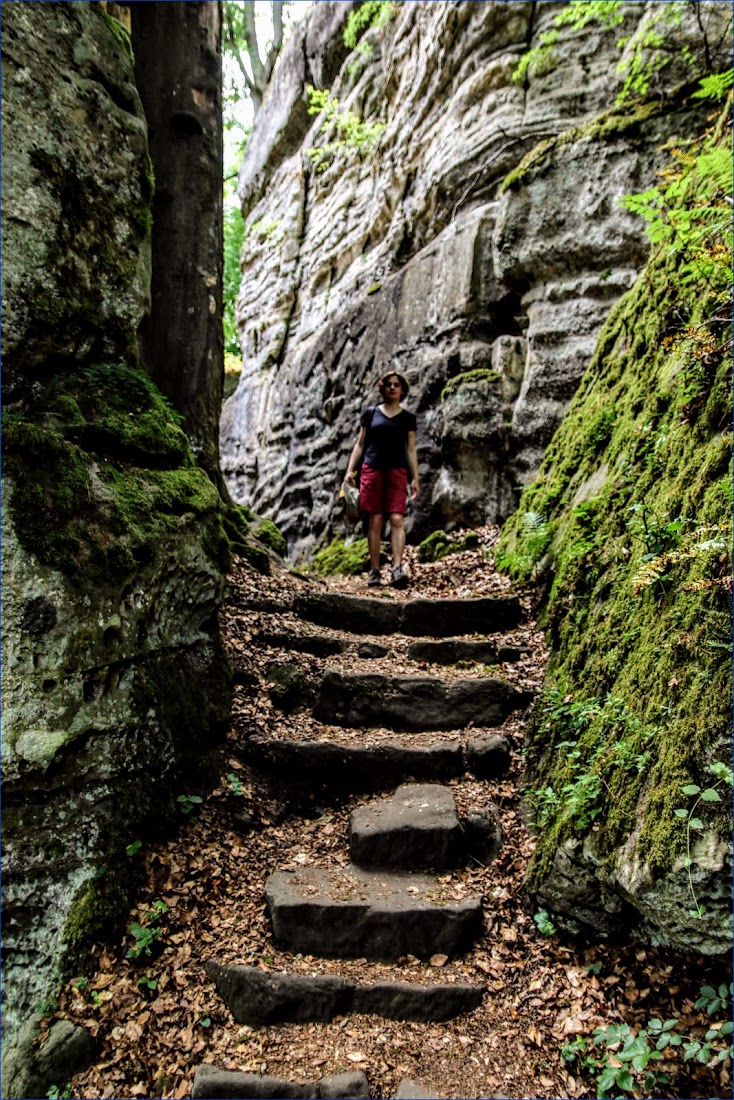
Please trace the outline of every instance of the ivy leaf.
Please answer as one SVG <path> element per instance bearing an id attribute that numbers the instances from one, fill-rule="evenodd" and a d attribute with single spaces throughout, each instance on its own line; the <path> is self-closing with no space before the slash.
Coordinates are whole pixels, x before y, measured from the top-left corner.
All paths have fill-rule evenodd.
<path id="1" fill-rule="evenodd" d="M 684 794 L 691 796 L 696 795 L 700 793 L 701 789 L 698 785 L 694 784 L 687 784 L 689 785 L 682 786 L 681 789 Z"/>

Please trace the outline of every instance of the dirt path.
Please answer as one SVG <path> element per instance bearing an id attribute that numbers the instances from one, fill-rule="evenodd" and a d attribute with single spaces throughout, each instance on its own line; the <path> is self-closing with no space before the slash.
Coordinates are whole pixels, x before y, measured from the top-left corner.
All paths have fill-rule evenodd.
<path id="1" fill-rule="evenodd" d="M 71 1097 L 188 1097 L 195 1070 L 201 1063 L 304 1081 L 357 1068 L 367 1073 L 372 1097 L 393 1097 L 402 1078 L 411 1077 L 440 1097 L 575 1097 L 595 1094 L 595 1085 L 560 1058 L 560 1047 L 609 1023 L 645 1024 L 650 1017 L 680 1018 L 693 1030 L 705 1023 L 693 1006 L 702 982 L 729 981 L 723 966 L 641 946 L 583 946 L 540 935 L 521 883 L 533 848 L 519 796 L 526 714 L 513 715 L 500 728 L 512 746 L 510 772 L 498 781 L 462 776 L 450 781 L 460 813 L 491 802 L 497 809 L 504 840 L 498 857 L 489 867 L 474 862 L 441 878 L 457 897 L 470 890 L 485 895 L 483 932 L 474 947 L 459 959 L 403 957 L 391 964 L 294 955 L 274 944 L 262 889 L 268 872 L 316 865 L 338 867 L 348 864 L 347 821 L 350 809 L 375 797 L 371 794 L 336 794 L 305 784 L 291 789 L 244 763 L 243 741 L 253 735 L 312 738 L 324 733 L 307 710 L 288 715 L 274 707 L 267 690 L 272 662 L 289 659 L 307 676 L 316 672 L 317 657 L 252 640 L 261 633 L 315 633 L 292 614 L 292 597 L 307 588 L 326 586 L 282 574 L 265 580 L 239 562 L 232 576 L 222 622 L 237 681 L 233 716 L 223 753 L 221 781 L 203 802 L 181 802 L 191 813 L 176 837 L 140 849 L 146 880 L 130 918 L 155 931 L 150 955 L 136 961 L 124 957 L 135 941 L 129 933 L 117 946 L 97 945 L 87 978 L 66 984 L 57 1015 L 85 1024 L 98 1039 L 99 1061 L 71 1083 Z M 202 969 L 205 959 L 256 966 L 263 971 L 337 975 L 367 981 L 472 982 L 487 985 L 481 1008 L 445 1023 L 410 1023 L 353 1015 L 324 1024 L 282 1024 L 259 1028 L 236 1025 Z M 419 565 L 410 551 L 415 595 L 467 597 L 502 594 L 508 583 L 491 570 L 491 547 L 497 532 L 485 529 L 480 548 L 432 565 Z M 529 610 L 528 622 L 511 633 L 511 641 L 530 654 L 501 668 L 502 675 L 522 690 L 540 687 L 546 654 Z M 726 1064 L 714 1073 L 701 1067 L 669 1087 L 669 1096 L 724 1096 L 730 1094 L 731 1076 Z M 369 671 L 417 674 L 401 640 L 387 656 L 370 659 Z M 330 580 L 328 589 L 366 596 L 363 579 Z M 351 647 L 329 659 L 341 671 L 364 666 Z M 381 732 L 331 730 L 332 737 L 367 744 Z M 373 594 L 375 599 L 395 599 L 390 590 Z M 152 918 L 156 901 L 167 908 Z M 478 675 L 477 669 L 463 668 L 462 676 Z"/>

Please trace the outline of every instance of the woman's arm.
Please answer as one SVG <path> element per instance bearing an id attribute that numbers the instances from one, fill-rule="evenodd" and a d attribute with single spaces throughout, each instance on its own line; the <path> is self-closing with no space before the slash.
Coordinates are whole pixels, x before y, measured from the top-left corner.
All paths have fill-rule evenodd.
<path id="1" fill-rule="evenodd" d="M 355 471 L 360 458 L 364 451 L 366 436 L 366 427 L 361 427 L 357 439 L 351 452 L 345 477 L 345 480 L 349 480 Z"/>
<path id="2" fill-rule="evenodd" d="M 406 452 L 412 480 L 411 483 L 411 499 L 415 500 L 419 492 L 419 477 L 418 462 L 416 444 L 416 432 L 411 430 L 408 434 L 407 447 Z"/>

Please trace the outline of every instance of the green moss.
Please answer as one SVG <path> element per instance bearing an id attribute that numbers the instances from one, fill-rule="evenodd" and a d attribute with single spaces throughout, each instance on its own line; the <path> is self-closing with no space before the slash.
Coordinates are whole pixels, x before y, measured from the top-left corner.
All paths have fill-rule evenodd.
<path id="1" fill-rule="evenodd" d="M 329 546 L 319 551 L 313 558 L 312 567 L 315 571 L 325 576 L 337 574 L 350 575 L 359 575 L 367 569 L 369 562 L 369 553 L 367 539 L 359 539 L 347 544 L 340 538 L 335 538 Z"/>
<path id="2" fill-rule="evenodd" d="M 582 142 L 617 140 L 621 137 L 632 139 L 646 122 L 670 110 L 672 104 L 680 104 L 689 99 L 698 86 L 698 81 L 679 86 L 672 92 L 670 101 L 663 101 L 658 97 L 620 107 L 613 107 L 581 125 L 572 127 L 552 138 L 544 139 L 528 152 L 505 178 L 501 186 L 501 191 L 519 187 L 531 174 L 543 166 L 554 149 Z"/>
<path id="3" fill-rule="evenodd" d="M 451 537 L 443 531 L 435 531 L 419 544 L 418 551 L 418 559 L 423 562 L 433 562 L 441 560 L 449 555 L 472 549 L 476 549 L 479 545 L 479 537 L 476 532 L 471 531 L 467 532 L 461 537 Z"/>
<path id="4" fill-rule="evenodd" d="M 264 575 L 269 575 L 270 571 L 270 559 L 267 551 L 252 539 L 248 539 L 233 545 L 233 551 L 248 562 L 256 571 Z"/>
<path id="5" fill-rule="evenodd" d="M 3 453 L 6 473 L 10 480 L 9 507 L 20 544 L 44 564 L 76 578 L 81 585 L 124 580 L 154 559 L 170 538 L 195 525 L 205 552 L 222 572 L 228 568 L 229 548 L 223 524 L 224 508 L 215 487 L 201 468 L 195 466 L 178 417 L 143 372 L 117 365 L 99 366 L 53 378 L 33 411 L 6 410 L 3 415 Z"/>
<path id="6" fill-rule="evenodd" d="M 120 865 L 115 871 L 105 867 L 98 876 L 83 885 L 72 905 L 64 927 L 63 938 L 67 947 L 67 966 L 71 965 L 84 956 L 95 942 L 110 938 L 122 930 L 129 907 L 134 877 L 134 868 Z"/>
<path id="7" fill-rule="evenodd" d="M 130 35 L 122 23 L 98 6 L 94 9 L 104 22 L 122 48 L 125 55 L 131 64 L 134 64 L 134 58 L 131 39 Z"/>
<path id="8" fill-rule="evenodd" d="M 536 481 L 524 491 L 518 511 L 505 526 L 496 554 L 497 565 L 522 582 L 541 576 L 544 595 L 541 617 L 551 651 L 544 698 L 538 703 L 528 741 L 529 797 L 540 830 L 532 878 L 537 886 L 563 838 L 595 831 L 595 848 L 607 860 L 637 829 L 636 851 L 654 871 L 666 871 L 685 846 L 685 822 L 673 812 L 687 803 L 680 787 L 691 782 L 708 787 L 707 764 L 729 756 L 731 681 L 730 663 L 731 401 L 730 322 L 708 278 L 695 277 L 682 250 L 657 249 L 636 285 L 617 303 L 601 333 L 592 362 L 549 448 Z M 713 803 L 703 807 L 703 823 L 727 838 L 730 832 L 729 807 Z M 593 820 L 568 810 L 592 793 Z M 694 207 L 698 203 L 695 179 L 681 201 Z M 648 755 L 641 771 L 624 763 L 643 751 Z M 586 711 L 588 720 L 582 727 L 573 708 Z"/>
<path id="9" fill-rule="evenodd" d="M 281 557 L 285 556 L 287 547 L 286 540 L 284 536 L 272 520 L 265 518 L 261 518 L 254 529 L 253 533 L 257 539 L 272 550 Z"/>
<path id="10" fill-rule="evenodd" d="M 441 393 L 441 401 L 445 400 L 449 395 L 453 394 L 461 387 L 468 384 L 483 382 L 501 382 L 501 375 L 495 370 L 487 368 L 477 368 L 470 371 L 458 374 L 448 380 Z"/>

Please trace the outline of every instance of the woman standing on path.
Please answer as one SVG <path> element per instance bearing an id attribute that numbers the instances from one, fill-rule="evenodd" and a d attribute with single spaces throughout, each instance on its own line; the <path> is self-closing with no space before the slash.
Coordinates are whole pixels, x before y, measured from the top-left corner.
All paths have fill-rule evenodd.
<path id="1" fill-rule="evenodd" d="M 367 583 L 371 588 L 381 585 L 379 562 L 384 517 L 390 520 L 393 563 L 391 584 L 399 588 L 406 588 L 410 581 L 401 564 L 405 543 L 404 515 L 406 510 L 408 490 L 408 471 L 411 476 L 411 499 L 415 500 L 420 490 L 416 446 L 416 416 L 402 407 L 401 401 L 409 391 L 408 383 L 403 376 L 394 371 L 387 374 L 377 383 L 383 404 L 367 408 L 362 415 L 359 434 L 351 453 L 345 479 L 350 480 L 356 470 L 360 457 L 364 455 L 360 479 L 359 509 L 369 514 L 368 541 L 371 568 Z"/>

